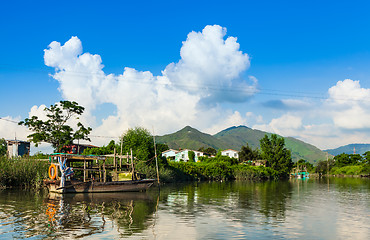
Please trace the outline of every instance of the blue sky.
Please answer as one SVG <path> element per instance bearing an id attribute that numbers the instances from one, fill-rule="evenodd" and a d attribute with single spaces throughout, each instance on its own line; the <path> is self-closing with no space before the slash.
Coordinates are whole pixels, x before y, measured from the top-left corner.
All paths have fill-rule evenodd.
<path id="1" fill-rule="evenodd" d="M 97 129 L 95 135 L 118 135 L 136 123 L 148 128 L 154 126 L 159 134 L 170 133 L 188 124 L 213 134 L 231 125 L 243 124 L 258 129 L 275 132 L 284 136 L 293 136 L 324 149 L 356 142 L 370 142 L 367 137 L 370 126 L 363 121 L 370 113 L 365 102 L 369 100 L 370 76 L 370 30 L 369 4 L 365 1 L 180 1 L 29 1 L 8 1 L 0 3 L 0 24 L 1 28 L 0 49 L 0 98 L 1 104 L 0 117 L 16 121 L 27 117 L 33 106 L 50 105 L 62 99 L 75 100 L 74 92 L 62 87 L 66 80 L 62 77 L 58 80 L 53 75 L 58 69 L 45 65 L 44 52 L 54 40 L 62 46 L 74 36 L 80 40 L 83 53 L 100 55 L 104 75 L 114 74 L 117 78 L 129 67 L 139 72 L 148 71 L 156 78 L 172 63 L 176 64 L 181 62 L 180 52 L 190 32 L 201 33 L 205 27 L 217 25 L 223 28 L 226 35 L 222 38 L 235 37 L 239 47 L 238 51 L 248 56 L 248 60 L 241 67 L 230 88 L 224 88 L 228 78 L 210 78 L 198 85 L 200 92 L 206 85 L 212 88 L 206 97 L 190 91 L 184 98 L 191 97 L 193 106 L 186 109 L 183 113 L 175 112 L 167 117 L 173 119 L 161 126 L 162 119 L 154 113 L 139 121 L 123 119 L 132 111 L 138 120 L 146 110 L 123 103 L 123 98 L 109 99 L 102 98 L 92 104 L 85 121 Z M 10 130 L 10 122 L 0 121 L 0 137 L 11 138 L 15 131 L 22 137 L 21 130 Z M 253 94 L 247 95 L 239 94 L 243 80 L 253 87 Z M 110 116 L 116 116 L 114 131 L 100 124 Z M 167 114 L 164 109 L 177 107 L 175 103 L 157 110 L 162 117 Z M 172 70 L 171 83 L 184 83 Z M 213 111 L 206 113 L 214 122 L 200 115 L 202 108 Z M 145 102 L 145 95 L 131 95 L 139 101 Z M 342 119 L 341 113 L 350 114 L 352 118 Z M 162 98 L 159 92 L 155 98 L 159 105 Z M 195 53 L 189 61 L 199 57 Z M 178 114 L 185 114 L 192 117 L 183 117 Z M 250 80 L 251 75 L 258 83 Z M 148 84 L 158 84 L 150 80 Z M 105 144 L 96 140 L 96 144 Z M 339 101 L 345 99 L 347 104 Z M 238 64 L 231 63 L 230 67 Z"/>

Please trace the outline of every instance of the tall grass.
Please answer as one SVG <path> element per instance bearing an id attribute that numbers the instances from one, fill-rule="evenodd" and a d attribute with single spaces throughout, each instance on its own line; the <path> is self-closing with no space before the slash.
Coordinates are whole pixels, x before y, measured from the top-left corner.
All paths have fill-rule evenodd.
<path id="1" fill-rule="evenodd" d="M 0 188 L 9 188 L 13 187 L 30 188 L 38 189 L 42 187 L 43 178 L 44 179 L 48 177 L 48 172 L 49 162 L 40 160 L 22 158 L 16 159 L 8 159 L 3 156 L 0 160 Z"/>

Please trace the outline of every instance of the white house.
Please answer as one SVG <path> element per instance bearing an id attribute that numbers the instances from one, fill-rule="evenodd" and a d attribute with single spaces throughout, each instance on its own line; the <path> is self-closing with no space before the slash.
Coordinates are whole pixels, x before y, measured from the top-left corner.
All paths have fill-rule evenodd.
<path id="1" fill-rule="evenodd" d="M 239 158 L 238 151 L 237 151 L 230 149 L 226 149 L 228 150 L 223 150 L 221 153 L 221 155 L 226 156 L 233 158 L 239 159 L 237 158 Z"/>
<path id="2" fill-rule="evenodd" d="M 193 151 L 195 154 L 195 159 L 193 159 L 197 162 L 198 160 L 199 162 L 198 157 L 203 156 L 204 156 L 204 153 L 199 151 L 192 150 L 186 149 L 180 151 L 176 154 L 175 159 L 176 162 L 182 161 L 187 162 L 189 161 L 189 159 L 188 155 L 190 151 Z"/>
<path id="3" fill-rule="evenodd" d="M 162 155 L 163 156 L 167 158 L 165 159 L 175 159 L 176 154 L 180 151 L 178 151 L 173 149 L 169 149 L 169 150 L 163 152 Z"/>

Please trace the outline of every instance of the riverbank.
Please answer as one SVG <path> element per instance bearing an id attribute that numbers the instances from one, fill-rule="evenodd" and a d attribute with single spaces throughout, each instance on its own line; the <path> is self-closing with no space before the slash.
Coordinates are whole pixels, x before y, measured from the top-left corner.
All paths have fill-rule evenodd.
<path id="1" fill-rule="evenodd" d="M 361 174 L 357 175 L 341 174 L 328 174 L 330 175 L 325 174 L 313 173 L 308 176 L 311 178 L 317 178 L 326 177 L 343 178 L 370 178 L 370 174 Z"/>
<path id="2" fill-rule="evenodd" d="M 240 164 L 232 159 L 227 160 L 203 162 L 168 162 L 160 164 L 159 173 L 161 183 L 171 183 L 191 181 L 217 181 L 240 180 L 250 180 L 254 181 L 278 179 L 278 174 L 272 168 L 261 166 L 253 166 Z M 49 162 L 44 159 L 27 159 L 29 158 L 12 159 L 0 158 L 0 189 L 16 187 L 38 189 L 42 188 L 43 180 L 48 178 L 48 172 Z M 345 172 L 344 169 L 348 172 L 352 173 L 354 168 L 363 173 L 363 169 L 356 166 L 349 166 L 344 168 L 336 169 L 335 174 L 328 174 L 332 177 L 359 177 L 369 177 L 369 173 L 354 174 L 337 174 L 337 172 Z M 147 178 L 157 178 L 156 169 L 155 167 L 147 164 L 147 162 L 138 162 L 135 167 L 138 172 L 145 174 Z M 318 178 L 327 176 L 326 174 L 318 173 L 310 173 L 310 178 Z"/>
<path id="3" fill-rule="evenodd" d="M 206 181 L 249 180 L 267 180 L 276 179 L 278 175 L 273 169 L 267 167 L 259 166 L 242 165 L 232 161 L 216 161 L 212 162 L 168 162 L 160 165 L 159 171 L 160 181 L 163 183 L 170 183 L 192 181 Z M 49 162 L 44 159 L 32 159 L 24 158 L 14 159 L 0 158 L 0 189 L 16 187 L 38 189 L 42 187 L 43 179 L 48 178 L 48 174 Z M 147 178 L 157 179 L 156 168 L 142 161 L 143 162 L 137 162 L 135 167 L 138 172 L 145 174 Z"/>

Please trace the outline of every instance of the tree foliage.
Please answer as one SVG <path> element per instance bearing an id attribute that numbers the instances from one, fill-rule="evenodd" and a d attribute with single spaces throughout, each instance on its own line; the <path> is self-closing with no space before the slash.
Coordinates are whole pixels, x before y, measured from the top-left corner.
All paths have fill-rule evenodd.
<path id="1" fill-rule="evenodd" d="M 121 137 L 121 141 L 123 141 L 123 154 L 130 153 L 132 148 L 134 157 L 138 160 L 145 160 L 145 165 L 146 164 L 149 164 L 153 166 L 155 165 L 154 157 L 155 157 L 154 145 L 154 141 L 153 137 L 150 132 L 146 129 L 141 127 L 132 128 L 127 130 Z M 167 165 L 167 161 L 166 161 L 165 157 L 161 158 L 161 152 L 169 149 L 166 144 L 157 143 L 156 147 L 158 159 L 158 164 L 163 165 Z M 144 164 L 144 162 L 139 161 L 140 164 Z"/>
<path id="2" fill-rule="evenodd" d="M 334 157 L 335 162 L 335 166 L 340 167 L 351 165 L 356 165 L 362 162 L 362 158 L 360 154 L 349 154 L 343 153 Z"/>
<path id="3" fill-rule="evenodd" d="M 114 148 L 118 149 L 117 148 L 117 147 L 114 140 L 111 140 L 107 146 L 105 146 L 97 148 L 86 148 L 83 153 L 83 155 L 104 155 L 113 154 L 114 152 Z"/>
<path id="4" fill-rule="evenodd" d="M 295 164 L 294 162 L 294 167 L 295 167 L 301 170 L 306 169 L 307 171 L 311 171 L 314 167 L 313 164 L 312 164 L 309 162 L 303 159 L 298 160 Z"/>
<path id="5" fill-rule="evenodd" d="M 202 147 L 197 150 L 211 156 L 213 155 L 214 157 L 217 153 L 217 150 L 211 147 L 206 148 Z"/>
<path id="6" fill-rule="evenodd" d="M 364 164 L 366 164 L 370 165 L 370 151 L 368 151 L 364 153 L 363 156 L 363 160 L 362 160 Z"/>
<path id="7" fill-rule="evenodd" d="M 7 144 L 5 139 L 3 138 L 1 138 L 0 141 L 0 157 L 6 155 L 7 151 Z"/>
<path id="8" fill-rule="evenodd" d="M 194 151 L 188 151 L 188 157 L 190 162 L 195 162 L 195 155 Z"/>
<path id="9" fill-rule="evenodd" d="M 257 160 L 261 159 L 261 155 L 258 149 L 253 150 L 248 144 L 246 146 L 242 146 L 240 151 L 239 154 L 239 161 L 242 162 L 250 160 Z"/>
<path id="10" fill-rule="evenodd" d="M 43 121 L 36 116 L 32 116 L 31 118 L 27 118 L 18 124 L 27 126 L 30 130 L 34 132 L 27 137 L 38 146 L 39 143 L 43 142 L 50 143 L 56 151 L 60 151 L 63 146 L 68 145 L 73 143 L 73 140 L 78 139 L 86 140 L 91 141 L 88 137 L 92 129 L 89 127 L 85 128 L 81 122 L 77 122 L 77 129 L 75 132 L 72 127 L 66 124 L 73 116 L 80 115 L 84 112 L 84 107 L 78 105 L 78 103 L 69 101 L 62 101 L 43 110 L 46 112 L 47 121 Z"/>
<path id="11" fill-rule="evenodd" d="M 284 138 L 279 138 L 276 134 L 272 134 L 270 139 L 266 134 L 260 141 L 260 145 L 262 153 L 262 158 L 266 160 L 266 167 L 270 167 L 278 173 L 278 176 L 283 178 L 288 177 L 293 165 L 291 154 L 289 150 L 285 148 Z"/>
<path id="12" fill-rule="evenodd" d="M 138 158 L 140 160 L 148 160 L 154 157 L 154 143 L 153 138 L 149 131 L 147 129 L 140 127 L 135 127 L 137 128 L 130 129 L 125 132 L 122 137 L 121 140 L 123 140 L 123 149 L 124 153 L 130 153 L 131 149 L 132 149 L 134 156 Z"/>

